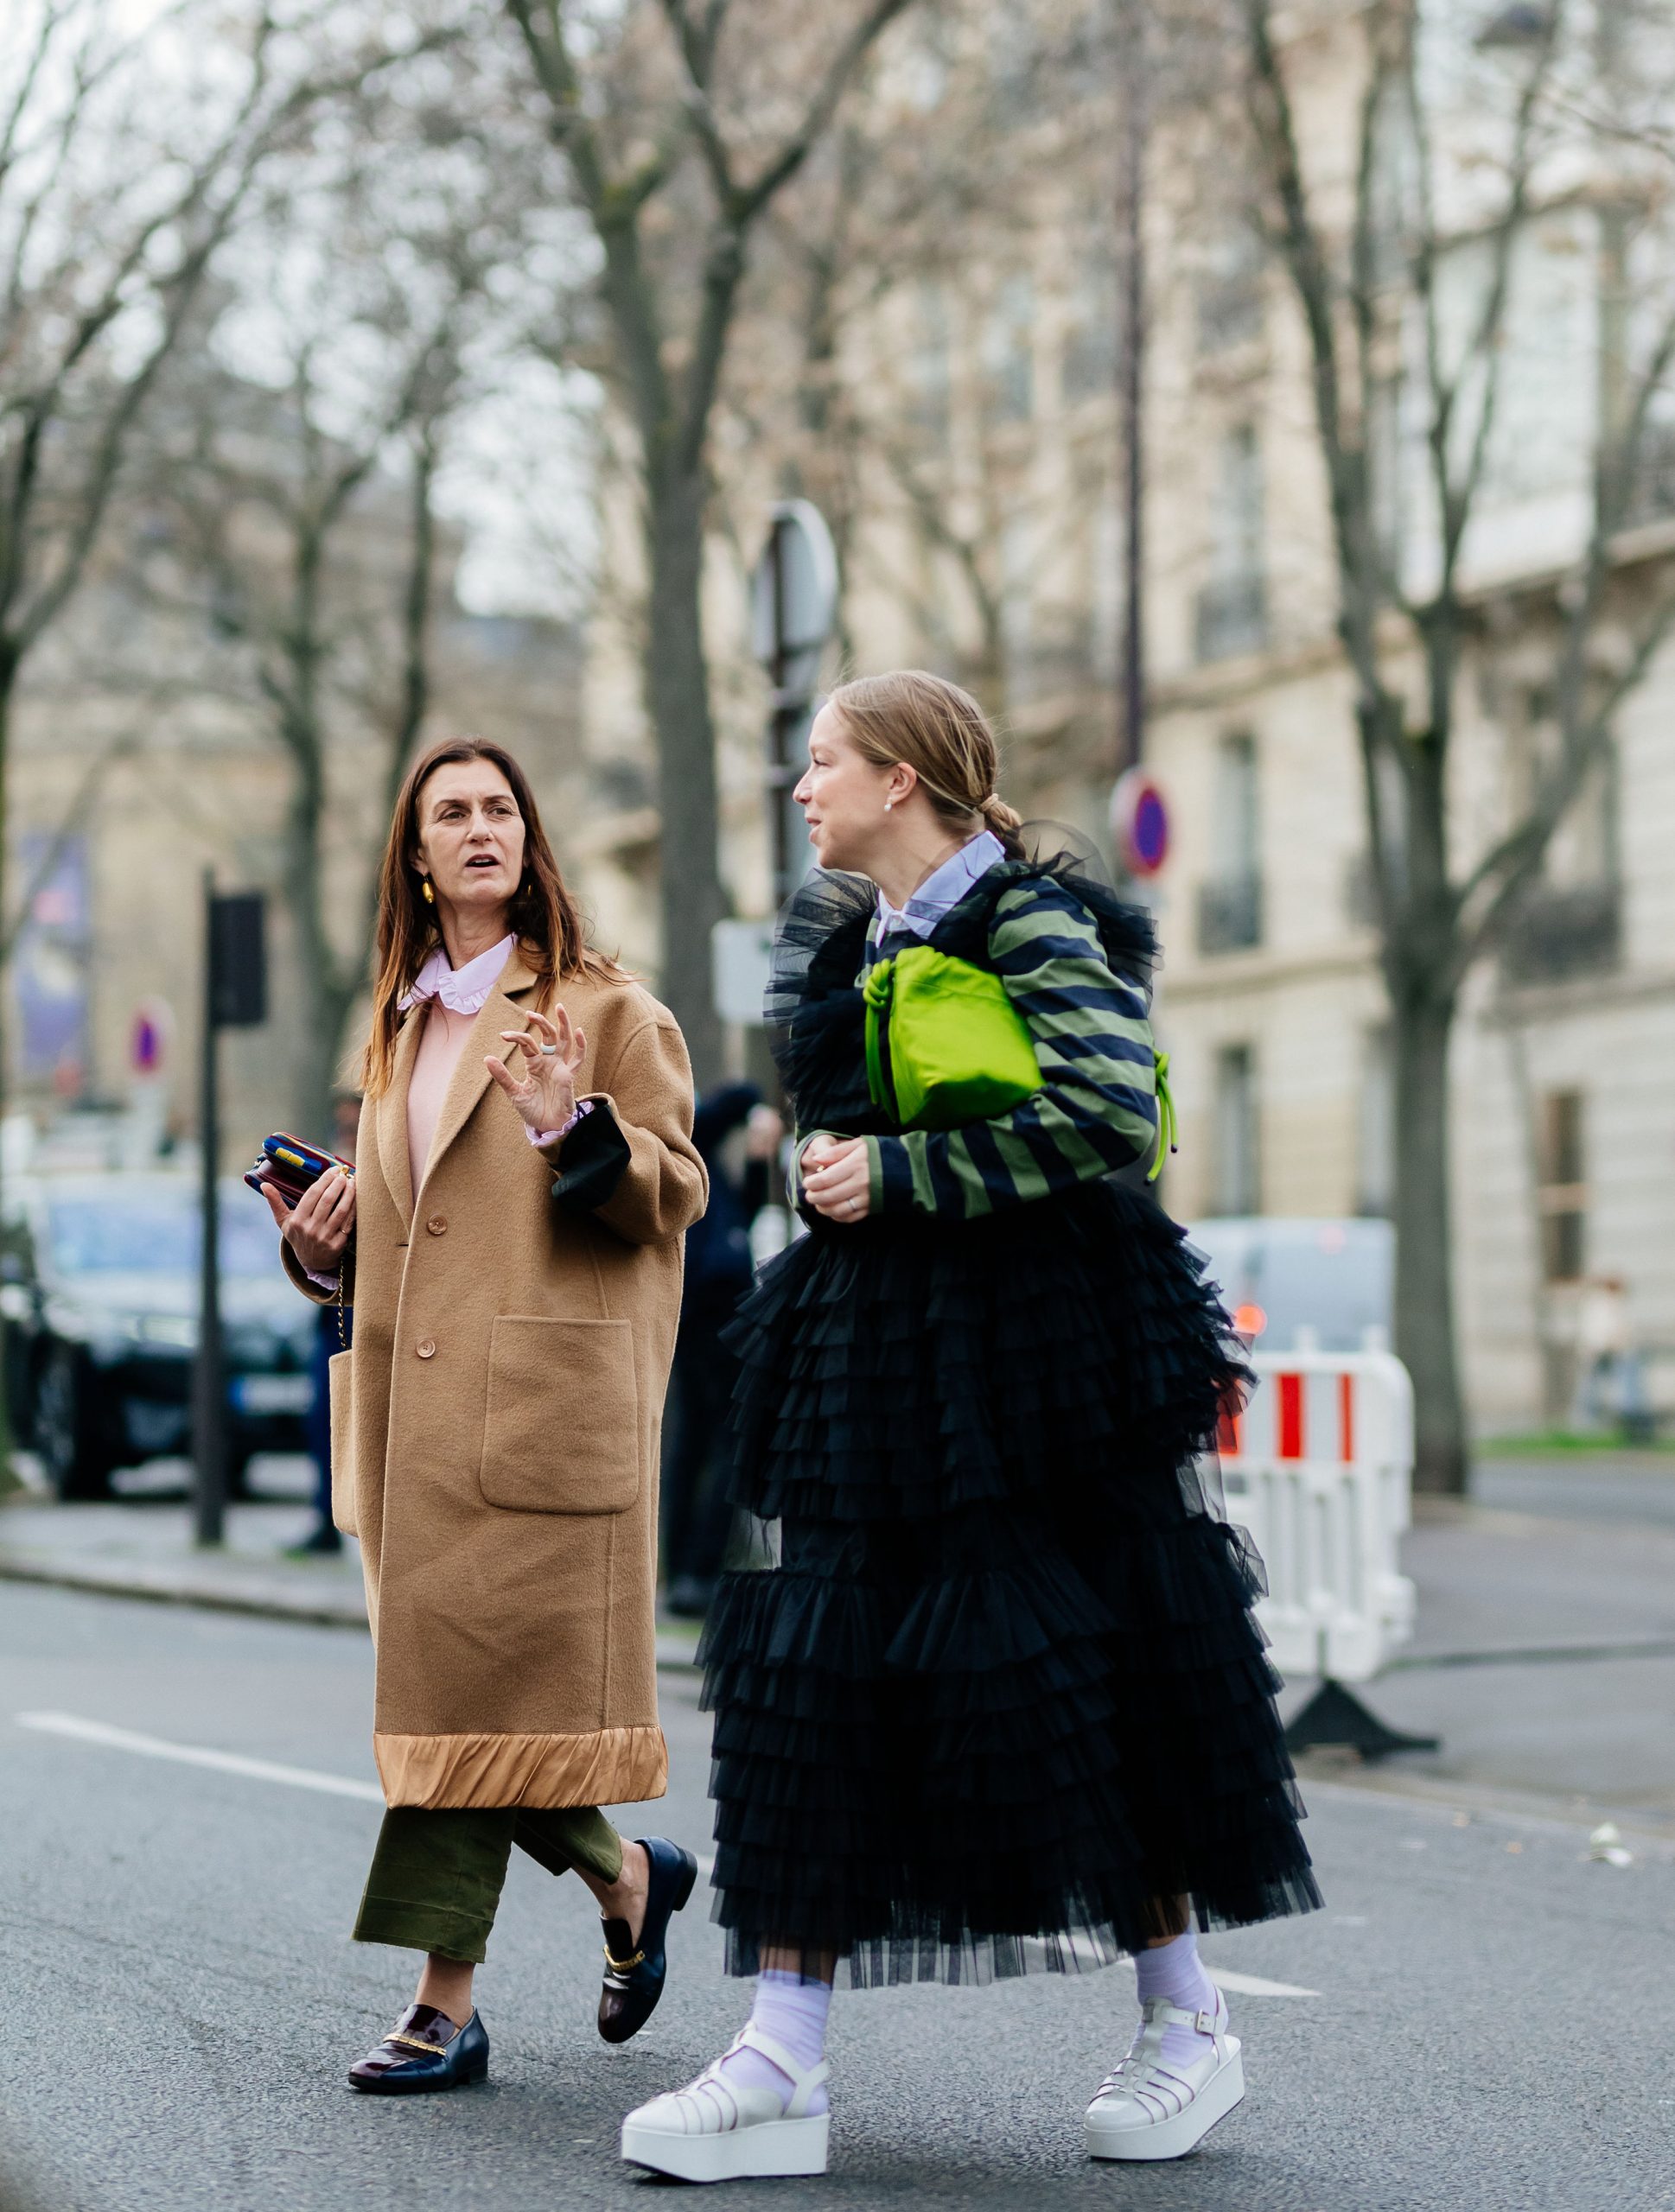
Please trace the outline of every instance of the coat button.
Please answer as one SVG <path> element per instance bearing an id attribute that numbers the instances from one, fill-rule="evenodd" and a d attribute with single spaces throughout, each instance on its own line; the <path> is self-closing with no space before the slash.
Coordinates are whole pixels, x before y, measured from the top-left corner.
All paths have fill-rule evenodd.
<path id="1" fill-rule="evenodd" d="M 427 1360 L 434 1357 L 436 1348 L 434 1339 L 426 1338 L 418 1343 L 416 1348 L 417 1357 Z"/>
<path id="2" fill-rule="evenodd" d="M 435 1215 L 428 1219 L 425 1225 L 428 1232 L 433 1236 L 440 1236 L 445 1233 L 448 1225 L 445 1217 L 440 1215 Z"/>

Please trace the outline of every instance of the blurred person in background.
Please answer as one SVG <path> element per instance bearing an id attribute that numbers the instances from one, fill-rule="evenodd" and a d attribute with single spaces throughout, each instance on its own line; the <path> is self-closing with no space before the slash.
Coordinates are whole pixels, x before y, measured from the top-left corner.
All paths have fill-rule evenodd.
<path id="1" fill-rule="evenodd" d="M 710 1196 L 705 1213 L 688 1233 L 681 1312 L 671 1389 L 671 1443 L 666 1463 L 666 1608 L 678 1617 L 700 1617 L 705 1613 L 723 1563 L 733 1514 L 722 1446 L 738 1363 L 721 1336 L 754 1279 L 749 1225 L 768 1198 L 768 1172 L 784 1135 L 781 1119 L 752 1082 L 724 1084 L 697 1102 L 693 1139 L 708 1172 Z M 742 1172 L 728 1157 L 742 1129 Z"/>
<path id="2" fill-rule="evenodd" d="M 974 699 L 937 677 L 910 671 L 841 685 L 815 719 L 798 799 L 821 870 L 788 904 L 775 938 L 768 1027 L 799 1130 L 795 1170 L 811 1230 L 767 1268 L 730 1334 L 740 1357 L 737 1503 L 782 1529 L 776 1569 L 724 1574 L 704 1630 L 704 1703 L 715 1712 L 716 1881 L 731 1974 L 758 1976 L 751 2018 L 732 2046 L 691 2083 L 627 2116 L 623 2157 L 688 2180 L 823 2172 L 828 2126 L 825 2032 L 835 1975 L 863 1987 L 1080 1969 L 1133 1954 L 1143 2012 L 1130 2047 L 1088 2106 L 1083 2140 L 1095 2158 L 1178 2158 L 1240 2100 L 1244 2072 L 1224 2001 L 1197 1955 L 1194 1926 L 1236 1926 L 1319 1904 L 1255 1605 L 1259 1567 L 1201 1492 L 1194 1468 L 1244 1376 L 1228 1319 L 1175 1223 L 1112 1173 L 1158 1147 L 1157 1065 L 1148 1016 L 1152 925 L 1070 860 L 1029 858 L 1017 817 L 997 795 L 995 739 Z M 882 965 L 930 950 L 947 960 L 944 1065 L 978 1082 L 1027 1036 L 1034 1089 L 1016 1065 L 1009 1109 L 953 1128 L 904 1128 L 874 1103 L 868 1060 L 894 1065 L 900 1001 L 882 1040 L 866 1019 L 897 987 Z M 947 2063 L 927 2035 L 927 2075 Z"/>
<path id="3" fill-rule="evenodd" d="M 659 1432 L 679 1306 L 682 1233 L 704 1210 L 706 1176 L 691 1138 L 693 1094 L 685 1046 L 672 1015 L 587 942 L 519 763 L 494 743 L 462 738 L 432 747 L 411 769 L 398 801 L 381 872 L 374 994 L 354 1179 L 332 1169 L 290 1211 L 270 1192 L 289 1273 L 309 1297 L 355 1306 L 356 1345 L 330 1362 L 334 1495 L 338 1527 L 360 1537 L 376 1654 L 374 1751 L 388 1803 L 353 1935 L 425 1955 L 414 2002 L 348 2076 L 356 2089 L 385 2094 L 441 2089 L 484 2077 L 489 2045 L 472 1996 L 514 1841 L 554 1874 L 573 1869 L 600 1903 L 607 1953 L 598 2029 L 612 2043 L 637 2033 L 662 1993 L 666 1926 L 696 1879 L 693 1856 L 663 1838 L 625 1843 L 597 1807 L 662 1795 L 668 1760 L 657 1713 L 654 1610 Z"/>
<path id="4" fill-rule="evenodd" d="M 305 1538 L 286 1548 L 290 1555 L 300 1558 L 341 1554 L 343 1540 L 332 1516 L 329 1362 L 339 1351 L 353 1348 L 353 1313 L 334 1303 L 323 1308 L 319 1315 L 309 1370 L 313 1391 L 306 1424 L 308 1447 L 315 1468 L 315 1526 Z M 334 1129 L 330 1148 L 353 1166 L 360 1108 L 359 1095 L 343 1092 L 334 1098 Z"/>

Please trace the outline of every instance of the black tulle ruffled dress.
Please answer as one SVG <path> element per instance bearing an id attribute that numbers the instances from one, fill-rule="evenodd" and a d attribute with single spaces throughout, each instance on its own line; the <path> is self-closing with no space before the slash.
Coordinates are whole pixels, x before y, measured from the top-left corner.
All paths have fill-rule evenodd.
<path id="1" fill-rule="evenodd" d="M 830 1952 L 853 1986 L 1083 1969 L 1169 1933 L 1158 1902 L 1189 1893 L 1201 1926 L 1243 1924 L 1318 1904 L 1262 1632 L 1251 1612 L 1262 1572 L 1246 1539 L 1213 1511 L 1194 1471 L 1226 1395 L 1244 1379 L 1226 1317 L 1181 1232 L 1145 1192 L 1105 1179 L 968 1221 L 888 1211 L 854 1227 L 815 1224 L 766 1269 L 729 1335 L 742 1364 L 736 1402 L 736 1502 L 780 1529 L 779 1567 L 723 1577 L 700 1645 L 714 1721 L 716 1918 L 729 1929 L 729 1972 L 754 1974 L 765 1946 L 799 1948 L 812 1970 Z M 780 925 L 769 1027 L 799 1128 L 887 1132 L 867 1097 L 859 988 L 873 893 L 859 878 L 815 877 Z M 1072 870 L 1058 870 L 1092 914 L 1114 972 L 1143 977 L 1151 944 L 1147 918 Z M 981 880 L 932 936 L 936 948 L 982 962 L 997 893 L 1024 871 L 1019 863 Z"/>

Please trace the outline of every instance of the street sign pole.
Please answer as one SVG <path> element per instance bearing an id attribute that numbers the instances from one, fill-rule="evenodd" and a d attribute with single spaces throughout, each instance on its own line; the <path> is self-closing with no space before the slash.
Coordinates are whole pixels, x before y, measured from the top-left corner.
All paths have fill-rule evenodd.
<path id="1" fill-rule="evenodd" d="M 771 814 L 770 834 L 774 905 L 776 910 L 794 890 L 806 871 L 806 840 L 791 798 L 801 774 L 800 742 L 816 700 L 820 663 L 835 620 L 838 582 L 836 556 L 829 531 L 819 511 L 806 499 L 777 502 L 771 511 L 767 540 L 754 575 L 752 603 L 752 645 L 773 686 L 767 734 L 766 782 Z"/>
<path id="2" fill-rule="evenodd" d="M 214 878 L 211 869 L 203 876 L 203 997 L 200 1079 L 201 1183 L 201 1262 L 200 1316 L 194 1428 L 195 1540 L 201 1547 L 219 1546 L 223 1542 L 226 1499 L 226 1408 L 220 1306 L 218 1009 Z"/>
<path id="3" fill-rule="evenodd" d="M 200 1078 L 201 1182 L 201 1262 L 199 1339 L 194 1381 L 194 1536 L 199 1546 L 219 1546 L 224 1540 L 226 1484 L 226 1376 L 220 1304 L 218 1033 L 224 1027 L 258 1026 L 265 1020 L 264 909 L 261 893 L 217 895 L 212 869 L 203 876 L 203 996 Z"/>
<path id="4" fill-rule="evenodd" d="M 770 719 L 768 782 L 772 810 L 773 900 L 776 910 L 792 893 L 790 793 L 795 787 L 798 774 L 790 759 L 791 734 L 801 714 L 800 702 L 793 702 L 788 692 L 789 654 L 787 626 L 787 600 L 786 563 L 789 519 L 783 514 L 774 515 L 765 556 L 769 567 L 773 633 L 772 658 L 768 668 L 774 691 Z"/>

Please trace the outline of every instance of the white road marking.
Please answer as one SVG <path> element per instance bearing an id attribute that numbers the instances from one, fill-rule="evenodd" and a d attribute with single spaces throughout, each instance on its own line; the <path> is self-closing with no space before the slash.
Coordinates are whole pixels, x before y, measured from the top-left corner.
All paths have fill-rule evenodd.
<path id="1" fill-rule="evenodd" d="M 1232 1970 L 1219 1968 L 1204 1961 L 1205 1968 L 1218 1986 L 1231 1993 L 1267 1997 L 1313 1998 L 1322 1994 L 1318 1991 Z M 1133 1958 L 1126 1957 L 1120 1962 L 1131 1972 L 1134 1967 Z"/>
<path id="2" fill-rule="evenodd" d="M 62 1713 L 24 1713 L 14 1716 L 21 1726 L 148 1757 L 232 1773 L 251 1778 L 383 1804 L 383 1790 L 371 1783 L 194 1746 L 180 1745 Z M 1231 1993 L 1264 1997 L 1312 1998 L 1321 1994 L 1315 1990 L 1207 1965 L 1207 1968 L 1219 1986 Z M 714 1858 L 700 1857 L 697 1861 L 699 1873 L 707 1878 L 713 1873 Z"/>
<path id="3" fill-rule="evenodd" d="M 40 1712 L 18 1713 L 14 1717 L 21 1726 L 150 1758 L 234 1774 L 245 1777 L 383 1805 L 383 1791 L 376 1783 L 192 1745 L 181 1745 L 67 1713 Z"/>
<path id="4" fill-rule="evenodd" d="M 1318 1991 L 1233 1971 L 1217 1968 L 1206 1963 L 1207 1970 L 1220 1987 L 1232 1993 L 1257 1996 L 1297 1998 L 1310 1998 L 1321 1995 Z"/>

